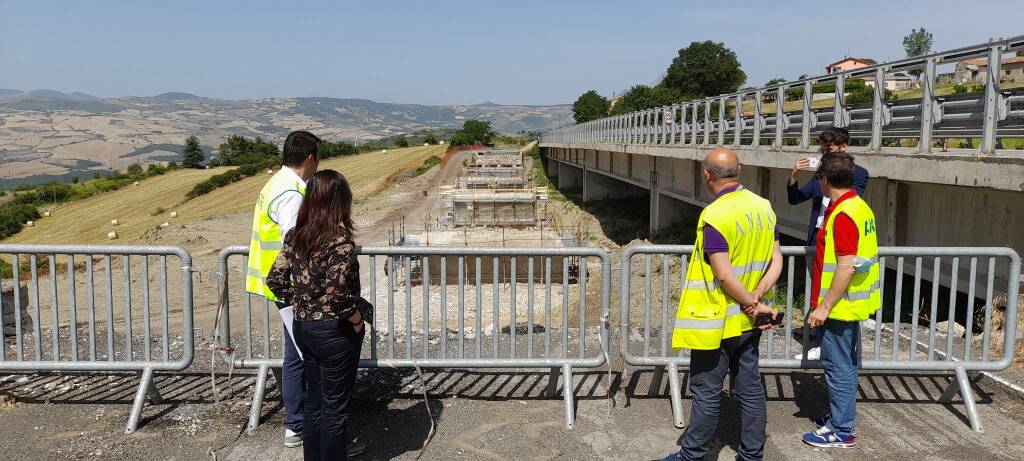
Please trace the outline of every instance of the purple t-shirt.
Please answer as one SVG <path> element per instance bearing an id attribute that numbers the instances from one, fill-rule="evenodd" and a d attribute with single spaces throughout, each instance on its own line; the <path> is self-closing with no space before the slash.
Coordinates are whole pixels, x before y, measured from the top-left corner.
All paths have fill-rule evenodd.
<path id="1" fill-rule="evenodd" d="M 724 236 L 716 229 L 706 223 L 703 229 L 704 247 L 704 254 L 706 259 L 713 254 L 717 253 L 728 252 L 729 246 Z M 737 186 L 724 189 L 716 195 L 716 200 L 724 195 L 738 190 L 741 186 Z M 774 230 L 776 240 L 779 240 L 779 232 L 777 226 Z"/>

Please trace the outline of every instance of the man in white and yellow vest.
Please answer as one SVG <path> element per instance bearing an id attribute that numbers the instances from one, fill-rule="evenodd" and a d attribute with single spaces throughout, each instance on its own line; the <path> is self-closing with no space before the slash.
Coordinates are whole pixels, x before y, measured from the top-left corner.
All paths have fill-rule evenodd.
<path id="1" fill-rule="evenodd" d="M 824 370 L 828 399 L 829 413 L 812 419 L 818 429 L 803 435 L 804 442 L 817 447 L 852 448 L 856 446 L 856 401 L 859 373 L 860 321 L 868 319 L 881 306 L 880 275 L 875 217 L 870 207 L 854 190 L 854 158 L 847 153 L 830 153 L 823 156 L 816 176 L 826 197 L 831 201 L 825 213 L 823 230 L 817 234 L 816 250 L 812 272 L 811 303 L 813 310 L 808 317 L 808 325 L 821 328 L 821 362 Z"/>
<path id="2" fill-rule="evenodd" d="M 733 395 L 741 401 L 740 445 L 737 450 L 737 459 L 762 460 L 766 426 L 766 401 L 758 367 L 759 345 L 762 330 L 771 328 L 771 322 L 755 323 L 757 316 L 763 314 L 762 320 L 775 319 L 775 311 L 760 298 L 774 286 L 782 270 L 782 256 L 776 228 L 776 217 L 768 201 L 743 187 L 739 180 L 740 168 L 736 153 L 724 148 L 716 148 L 708 153 L 703 162 L 703 176 L 706 187 L 716 198 L 701 213 L 697 226 L 696 244 L 687 270 L 672 337 L 673 348 L 691 350 L 689 389 L 693 398 L 690 420 L 679 451 L 665 458 L 669 460 L 703 460 L 708 451 L 718 423 L 721 393 L 726 374 L 731 375 Z"/>
<path id="3" fill-rule="evenodd" d="M 307 131 L 293 131 L 287 137 L 283 145 L 282 168 L 274 174 L 262 189 L 257 199 L 253 217 L 252 234 L 247 268 L 246 291 L 262 296 L 275 303 L 281 313 L 283 322 L 292 317 L 290 307 L 278 301 L 266 284 L 265 279 L 282 247 L 283 238 L 295 225 L 299 209 L 305 193 L 306 181 L 314 175 L 319 165 L 318 147 L 320 139 Z M 303 362 L 290 333 L 290 325 L 286 325 L 284 329 L 282 380 L 279 384 L 285 408 L 285 446 L 290 448 L 301 446 L 304 398 Z"/>

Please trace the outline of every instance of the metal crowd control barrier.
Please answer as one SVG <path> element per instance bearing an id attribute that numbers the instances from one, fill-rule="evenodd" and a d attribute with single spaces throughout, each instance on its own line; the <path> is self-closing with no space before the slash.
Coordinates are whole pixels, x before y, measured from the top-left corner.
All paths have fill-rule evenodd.
<path id="1" fill-rule="evenodd" d="M 882 151 L 884 138 L 910 138 L 918 140 L 916 148 L 919 153 L 932 153 L 934 137 L 980 137 L 980 153 L 993 154 L 999 146 L 999 137 L 1024 135 L 1024 93 L 1015 89 L 1001 91 L 1003 57 L 1024 48 L 1024 35 L 981 44 L 806 78 L 739 92 L 612 116 L 553 130 L 542 135 L 542 143 L 599 143 L 698 146 L 747 145 L 759 146 L 769 143 L 777 148 L 784 146 L 786 140 L 794 140 L 804 151 L 810 147 L 812 135 L 830 127 L 847 127 L 854 139 L 868 140 L 870 151 Z M 939 65 L 955 63 L 972 58 L 984 59 L 987 67 L 981 92 L 940 96 L 936 92 Z M 923 94 L 920 98 L 906 100 L 886 98 L 885 79 L 914 70 L 922 71 L 918 82 Z M 871 103 L 854 105 L 846 103 L 846 89 L 850 79 L 862 79 L 873 84 Z M 835 86 L 830 96 L 832 107 L 815 107 L 813 93 L 816 85 Z M 786 98 L 803 101 L 800 110 L 785 112 Z"/>
<path id="2" fill-rule="evenodd" d="M 594 248 L 357 247 L 364 281 L 363 294 L 376 308 L 367 336 L 370 347 L 364 347 L 361 367 L 508 368 L 550 368 L 548 394 L 554 396 L 561 372 L 567 428 L 574 426 L 573 368 L 596 368 L 606 363 L 608 338 L 607 320 L 610 289 L 610 258 L 604 251 Z M 283 336 L 279 318 L 265 298 L 230 290 L 229 280 L 243 281 L 246 258 L 238 258 L 235 265 L 229 264 L 231 255 L 248 255 L 247 245 L 223 248 L 219 256 L 219 270 L 224 283 L 220 327 L 222 358 L 234 367 L 259 369 L 248 426 L 251 431 L 258 425 L 269 369 L 279 377 L 282 364 L 280 337 L 273 338 L 271 331 Z M 588 279 L 597 279 L 598 302 L 588 300 Z M 590 278 L 587 268 L 590 261 L 599 262 L 600 274 Z"/>
<path id="3" fill-rule="evenodd" d="M 862 322 L 861 368 L 865 370 L 896 370 L 953 371 L 955 375 L 939 400 L 947 403 L 958 391 L 963 400 L 972 430 L 980 432 L 982 428 L 967 373 L 971 371 L 996 371 L 1006 369 L 1013 362 L 1021 264 L 1018 254 L 1010 248 L 881 247 L 879 251 L 879 264 L 888 269 L 881 281 L 882 306 L 871 321 Z M 663 373 L 668 372 L 670 400 L 675 424 L 681 428 L 684 424 L 679 368 L 690 366 L 687 351 L 672 351 L 671 336 L 682 283 L 693 247 L 668 245 L 631 245 L 623 251 L 621 275 L 620 349 L 624 362 L 631 365 L 656 367 L 653 388 L 659 388 Z M 800 264 L 809 267 L 814 249 L 802 247 L 783 247 L 784 267 L 775 292 L 766 297 L 785 307 L 786 320 L 783 328 L 765 333 L 761 350 L 760 368 L 822 368 L 819 360 L 807 360 L 807 326 L 804 322 L 801 343 L 793 339 L 793 319 L 810 313 L 807 302 L 811 283 L 809 270 L 799 278 L 795 268 Z M 1001 338 L 993 336 L 994 300 L 1001 289 L 995 286 L 997 276 L 1007 281 L 1004 332 Z M 632 272 L 634 259 L 641 260 L 642 291 L 633 291 Z M 961 312 L 965 319 L 965 340 L 957 342 L 953 321 Z M 643 340 L 628 341 L 635 321 Z M 944 329 L 937 329 L 937 320 L 943 316 L 948 320 Z M 975 333 L 979 331 L 982 337 L 979 345 Z"/>
<path id="4" fill-rule="evenodd" d="M 157 404 L 162 398 L 153 381 L 155 371 L 182 371 L 191 365 L 194 355 L 191 256 L 184 248 L 176 246 L 137 246 L 0 244 L 0 292 L 12 287 L 12 292 L 0 300 L 0 371 L 90 372 L 131 371 L 139 373 L 140 379 L 125 432 L 132 433 L 137 428 L 147 396 Z M 180 302 L 170 296 L 171 291 L 180 292 Z M 180 272 L 180 281 L 175 284 L 173 272 Z M 176 257 L 179 262 L 168 264 L 168 257 Z M 159 287 L 155 294 L 152 290 L 154 283 Z"/>

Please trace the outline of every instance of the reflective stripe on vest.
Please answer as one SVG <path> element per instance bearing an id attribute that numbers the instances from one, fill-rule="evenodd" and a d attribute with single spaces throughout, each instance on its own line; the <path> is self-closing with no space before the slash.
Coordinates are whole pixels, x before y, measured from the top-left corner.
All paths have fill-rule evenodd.
<path id="1" fill-rule="evenodd" d="M 832 281 L 839 266 L 836 254 L 833 235 L 835 218 L 841 213 L 851 218 L 858 230 L 858 245 L 856 258 L 872 262 L 867 270 L 860 270 L 854 273 L 846 290 L 833 306 L 828 318 L 846 321 L 858 321 L 868 319 L 881 305 L 880 278 L 880 268 L 878 262 L 877 234 L 874 214 L 865 201 L 857 195 L 844 200 L 836 205 L 823 229 L 825 233 L 825 245 L 818 302 L 822 302 L 832 285 Z"/>
<path id="2" fill-rule="evenodd" d="M 748 290 L 752 290 L 760 280 L 771 259 L 774 247 L 776 217 L 767 201 L 753 193 L 742 188 L 718 198 L 702 211 L 698 224 L 696 243 L 682 286 L 682 291 L 674 325 L 672 341 L 673 348 L 712 350 L 720 347 L 721 340 L 737 336 L 753 328 L 753 323 L 749 316 L 743 313 L 738 303 L 724 292 L 704 256 L 703 226 L 710 225 L 720 232 L 728 244 L 733 273 Z"/>
<path id="3" fill-rule="evenodd" d="M 270 213 L 273 202 L 289 191 L 295 191 L 303 195 L 305 194 L 305 187 L 292 173 L 281 168 L 265 185 L 258 196 L 254 212 L 250 245 L 246 276 L 246 291 L 263 296 L 272 301 L 278 300 L 266 284 L 265 279 L 283 245 L 283 236 L 278 223 L 273 220 Z"/>

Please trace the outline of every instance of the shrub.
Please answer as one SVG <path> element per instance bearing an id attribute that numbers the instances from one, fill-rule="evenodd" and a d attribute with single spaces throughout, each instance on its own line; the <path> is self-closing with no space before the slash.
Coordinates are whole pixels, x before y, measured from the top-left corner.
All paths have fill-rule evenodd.
<path id="1" fill-rule="evenodd" d="M 143 170 L 142 166 L 136 163 L 129 166 L 126 170 L 127 175 L 135 177 L 143 175 Z"/>
<path id="2" fill-rule="evenodd" d="M 186 195 L 186 201 L 190 200 L 209 193 L 216 189 L 223 187 L 249 176 L 254 176 L 267 169 L 279 165 L 279 160 L 275 159 L 265 161 L 261 163 L 248 164 L 232 169 L 220 174 L 212 176 L 206 180 L 199 183 L 191 190 Z"/>
<path id="3" fill-rule="evenodd" d="M 39 219 L 41 215 L 37 208 L 32 204 L 8 204 L 0 208 L 0 239 L 4 239 L 17 233 L 21 230 L 25 222 L 31 220 Z"/>
<path id="4" fill-rule="evenodd" d="M 441 158 L 437 156 L 431 156 L 423 162 L 423 164 L 415 169 L 414 171 L 415 177 L 423 174 L 430 170 L 433 167 L 441 163 Z"/>

